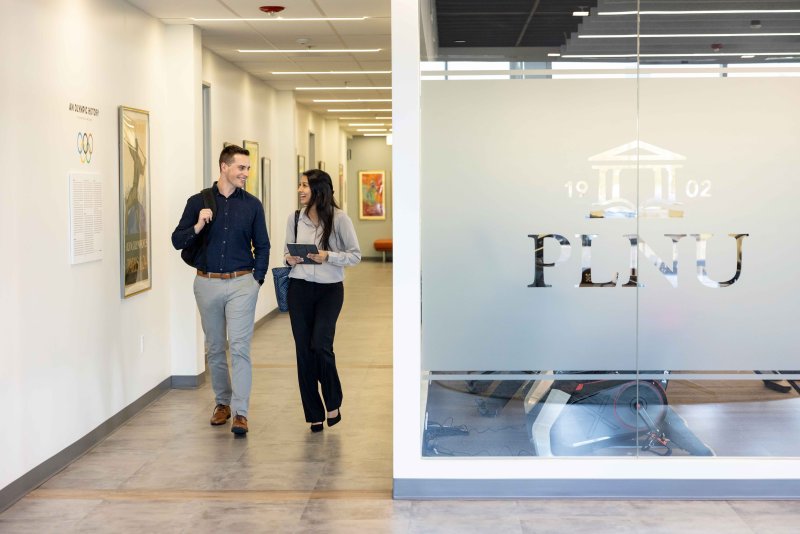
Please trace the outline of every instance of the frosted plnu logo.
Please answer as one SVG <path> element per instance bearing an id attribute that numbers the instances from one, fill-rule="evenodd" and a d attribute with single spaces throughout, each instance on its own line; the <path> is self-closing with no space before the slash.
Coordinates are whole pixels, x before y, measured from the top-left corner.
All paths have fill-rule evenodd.
<path id="1" fill-rule="evenodd" d="M 641 141 L 633 141 L 588 158 L 597 173 L 597 199 L 589 209 L 588 219 L 683 218 L 686 211 L 677 199 L 678 187 L 677 172 L 683 166 L 678 163 L 687 159 L 683 156 Z M 697 278 L 702 285 L 713 288 L 729 287 L 741 277 L 743 240 L 750 234 L 730 233 L 736 244 L 736 272 L 728 281 L 716 281 L 710 278 L 706 269 L 707 243 L 714 235 L 709 233 L 685 234 L 663 234 L 672 244 L 672 257 L 670 263 L 661 258 L 639 234 L 624 234 L 620 236 L 630 242 L 629 275 L 626 283 L 620 283 L 619 273 L 615 273 L 611 280 L 599 282 L 592 279 L 592 243 L 600 234 L 574 234 L 581 247 L 580 281 L 575 287 L 645 287 L 638 279 L 638 258 L 640 254 L 661 273 L 673 288 L 678 288 L 678 242 L 687 236 L 695 239 Z M 545 268 L 554 268 L 568 260 L 571 254 L 572 244 L 563 234 L 528 234 L 534 241 L 535 261 L 534 282 L 527 287 L 553 287 L 545 282 Z M 622 185 L 626 176 L 636 181 L 637 176 L 644 177 L 646 172 L 652 174 L 653 180 L 652 196 L 638 205 L 622 196 Z M 688 198 L 709 198 L 711 194 L 711 180 L 686 180 L 683 191 Z M 565 186 L 569 198 L 582 199 L 589 191 L 589 184 L 585 181 L 569 182 Z M 559 248 L 558 258 L 552 262 L 544 262 L 544 246 L 546 238 L 554 240 Z"/>

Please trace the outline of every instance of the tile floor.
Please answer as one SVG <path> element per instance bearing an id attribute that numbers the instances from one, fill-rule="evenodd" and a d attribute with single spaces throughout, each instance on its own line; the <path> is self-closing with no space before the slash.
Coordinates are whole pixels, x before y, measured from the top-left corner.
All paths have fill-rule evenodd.
<path id="1" fill-rule="evenodd" d="M 258 328 L 253 342 L 254 382 L 248 438 L 235 440 L 228 427 L 211 427 L 207 422 L 214 404 L 209 384 L 197 390 L 171 390 L 99 445 L 0 515 L 0 533 L 96 532 L 115 533 L 292 532 L 431 533 L 454 532 L 543 533 L 588 528 L 593 532 L 689 532 L 764 533 L 800 532 L 800 503 L 788 501 L 712 501 L 708 502 L 656 501 L 392 501 L 391 496 L 392 474 L 391 264 L 365 263 L 347 272 L 345 309 L 340 319 L 335 347 L 345 394 L 342 423 L 319 434 L 310 434 L 303 418 L 297 391 L 292 340 L 287 315 L 281 315 Z"/>

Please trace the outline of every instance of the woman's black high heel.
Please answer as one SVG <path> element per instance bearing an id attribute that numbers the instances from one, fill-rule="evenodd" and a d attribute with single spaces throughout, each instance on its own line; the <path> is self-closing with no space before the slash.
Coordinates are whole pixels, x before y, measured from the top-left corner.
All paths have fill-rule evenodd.
<path id="1" fill-rule="evenodd" d="M 335 417 L 331 418 L 327 418 L 327 423 L 330 428 L 341 421 L 341 409 L 337 409 L 337 414 Z"/>
<path id="2" fill-rule="evenodd" d="M 311 432 L 316 433 L 324 431 L 324 427 L 323 423 L 315 423 L 310 425 L 310 428 Z"/>

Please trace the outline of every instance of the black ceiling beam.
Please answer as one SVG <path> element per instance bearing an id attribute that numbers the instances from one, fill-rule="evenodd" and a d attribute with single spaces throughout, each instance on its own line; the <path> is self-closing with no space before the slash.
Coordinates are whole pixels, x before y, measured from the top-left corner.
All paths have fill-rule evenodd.
<path id="1" fill-rule="evenodd" d="M 533 5 L 526 21 L 516 42 L 514 46 L 517 47 L 519 46 L 524 36 L 535 13 L 539 6 L 541 0 L 535 0 L 534 5 Z"/>

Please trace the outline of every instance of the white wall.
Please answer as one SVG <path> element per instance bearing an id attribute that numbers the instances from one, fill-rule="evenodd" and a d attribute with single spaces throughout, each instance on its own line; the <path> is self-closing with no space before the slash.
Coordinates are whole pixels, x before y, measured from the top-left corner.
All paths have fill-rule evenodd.
<path id="1" fill-rule="evenodd" d="M 0 100 L 6 178 L 0 208 L 3 225 L 2 315 L 4 347 L 0 352 L 0 402 L 5 408 L 4 432 L 0 433 L 0 489 L 92 430 L 170 375 L 169 264 L 174 253 L 170 244 L 169 181 L 185 179 L 167 172 L 169 154 L 160 148 L 173 133 L 167 127 L 166 27 L 121 1 L 64 1 L 14 2 L 0 22 L 3 39 L 2 83 L 9 96 Z M 148 110 L 151 115 L 151 221 L 153 289 L 122 301 L 120 293 L 117 144 L 117 108 L 120 104 Z M 70 266 L 68 256 L 68 172 L 93 171 L 102 177 L 104 213 L 103 260 Z M 91 164 L 81 164 L 76 152 L 77 131 L 92 131 L 95 147 Z M 99 108 L 99 115 L 90 121 L 68 109 L 70 102 Z M 140 352 L 140 335 L 145 337 L 144 352 Z"/>
<path id="2" fill-rule="evenodd" d="M 202 83 L 201 38 L 199 29 L 191 26 L 167 26 L 167 67 L 170 73 L 170 88 L 165 122 L 170 131 L 181 133 L 169 136 L 163 141 L 167 151 L 167 175 L 171 178 L 164 181 L 169 189 L 168 215 L 177 222 L 176 215 L 183 212 L 186 197 L 202 187 L 202 94 L 200 88 Z M 205 370 L 202 331 L 199 315 L 195 310 L 194 295 L 190 288 L 195 274 L 183 263 L 178 253 L 172 252 L 166 257 L 170 303 L 171 345 L 171 374 L 179 376 L 196 376 Z"/>
<path id="3" fill-rule="evenodd" d="M 343 163 L 341 130 L 336 119 L 326 119 L 302 106 L 298 105 L 297 110 L 296 146 L 298 155 L 303 155 L 306 159 L 305 170 L 317 168 L 319 160 L 326 162 L 326 170 L 334 180 L 334 186 L 338 175 L 338 163 Z M 315 133 L 316 147 L 315 151 L 316 161 L 309 161 L 309 133 Z"/>
<path id="4" fill-rule="evenodd" d="M 296 206 L 297 105 L 291 92 L 277 91 L 202 48 L 200 31 L 188 26 L 166 26 L 120 0 L 12 0 L 0 24 L 0 44 L 4 53 L 0 68 L 0 146 L 6 177 L 0 203 L 2 261 L 0 265 L 0 333 L 4 342 L 0 355 L 0 403 L 7 408 L 0 443 L 0 490 L 67 447 L 171 376 L 203 373 L 202 337 L 191 287 L 193 274 L 171 246 L 170 237 L 188 197 L 202 188 L 202 81 L 211 84 L 212 158 L 215 162 L 224 141 L 258 140 L 261 154 L 272 159 L 272 216 L 268 226 L 273 245 L 272 266 L 281 262 L 286 217 Z M 152 289 L 126 299 L 120 297 L 118 147 L 118 108 L 121 104 L 150 112 Z M 103 260 L 70 266 L 68 254 L 68 175 L 70 171 L 93 172 L 101 176 L 103 191 Z M 95 150 L 90 164 L 80 163 L 75 141 L 79 130 L 93 133 Z M 272 280 L 268 279 L 258 301 L 257 319 L 276 308 Z M 327 154 L 342 136 L 338 128 L 318 129 L 319 154 Z M 89 117 L 69 110 L 70 102 L 99 109 L 99 116 Z M 322 119 L 306 112 L 303 120 L 322 125 Z"/>
<path id="5" fill-rule="evenodd" d="M 392 220 L 393 216 L 392 201 L 392 146 L 387 145 L 385 137 L 371 137 L 357 136 L 350 140 L 348 145 L 351 151 L 351 159 L 349 163 L 349 173 L 347 182 L 348 208 L 348 214 L 352 220 L 357 233 L 363 257 L 383 257 L 380 252 L 375 251 L 373 244 L 376 239 L 392 238 Z M 385 190 L 386 220 L 359 220 L 359 172 L 368 170 L 385 170 L 387 179 Z"/>

